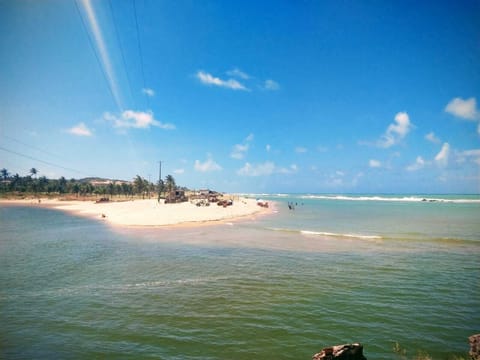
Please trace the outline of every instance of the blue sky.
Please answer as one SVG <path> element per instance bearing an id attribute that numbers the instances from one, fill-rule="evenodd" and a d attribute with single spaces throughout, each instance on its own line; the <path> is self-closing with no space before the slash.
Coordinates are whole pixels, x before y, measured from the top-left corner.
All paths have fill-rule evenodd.
<path id="1" fill-rule="evenodd" d="M 25 176 L 32 166 L 48 178 L 97 176 L 129 180 L 138 174 L 155 182 L 158 177 L 158 161 L 162 159 L 162 177 L 171 173 L 179 184 L 194 188 L 207 187 L 230 192 L 415 193 L 480 193 L 480 30 L 478 1 L 169 1 L 136 0 L 114 1 L 16 1 L 0 1 L 0 167 Z"/>

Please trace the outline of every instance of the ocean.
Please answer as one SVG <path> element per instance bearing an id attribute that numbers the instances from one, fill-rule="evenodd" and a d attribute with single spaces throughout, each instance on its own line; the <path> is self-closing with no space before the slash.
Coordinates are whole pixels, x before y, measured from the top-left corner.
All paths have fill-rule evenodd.
<path id="1" fill-rule="evenodd" d="M 96 358 L 223 359 L 309 359 L 323 347 L 352 342 L 361 342 L 367 359 L 412 359 L 422 350 L 435 359 L 447 359 L 468 354 L 468 336 L 480 332 L 480 196 L 368 195 L 263 194 L 251 195 L 274 203 L 274 213 L 256 218 L 209 226 L 177 228 L 123 229 L 110 227 L 105 223 L 53 210 L 23 207 L 0 207 L 0 359 Z M 406 351 L 406 356 L 394 353 L 393 347 L 397 344 Z"/>

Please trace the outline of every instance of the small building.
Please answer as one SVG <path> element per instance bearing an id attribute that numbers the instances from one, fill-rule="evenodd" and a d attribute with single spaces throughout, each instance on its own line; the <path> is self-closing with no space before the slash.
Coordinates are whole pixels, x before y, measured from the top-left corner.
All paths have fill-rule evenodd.
<path id="1" fill-rule="evenodd" d="M 219 200 L 217 199 L 223 195 L 215 191 L 207 189 L 200 189 L 202 190 L 195 191 L 190 197 L 191 200 L 203 200 L 209 202 L 215 202 L 215 203 Z"/>
<path id="2" fill-rule="evenodd" d="M 185 191 L 181 190 L 172 190 L 166 195 L 165 199 L 165 203 L 179 203 L 184 202 L 188 200 L 186 196 L 185 195 Z"/>

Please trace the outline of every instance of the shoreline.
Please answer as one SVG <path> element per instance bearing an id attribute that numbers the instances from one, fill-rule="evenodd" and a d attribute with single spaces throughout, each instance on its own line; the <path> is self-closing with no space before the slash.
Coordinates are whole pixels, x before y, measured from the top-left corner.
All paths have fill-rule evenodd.
<path id="1" fill-rule="evenodd" d="M 102 203 L 97 203 L 93 201 L 53 199 L 43 198 L 30 199 L 0 200 L 0 206 L 11 206 L 45 208 L 62 211 L 70 214 L 104 222 L 113 227 L 141 228 L 164 228 L 195 227 L 208 226 L 240 221 L 274 213 L 274 207 L 265 208 L 258 206 L 255 199 L 240 197 L 232 206 L 224 207 L 213 204 L 199 207 L 189 202 L 170 204 L 158 203 L 156 199 L 139 199 L 124 201 L 114 201 Z"/>

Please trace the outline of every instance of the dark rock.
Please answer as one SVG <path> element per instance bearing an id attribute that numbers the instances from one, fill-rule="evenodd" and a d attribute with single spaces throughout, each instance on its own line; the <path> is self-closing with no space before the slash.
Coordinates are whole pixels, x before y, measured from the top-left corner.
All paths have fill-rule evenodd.
<path id="1" fill-rule="evenodd" d="M 470 355 L 472 360 L 480 360 L 480 334 L 476 334 L 469 337 L 470 348 L 469 355 Z"/>
<path id="2" fill-rule="evenodd" d="M 322 351 L 316 354 L 311 358 L 314 360 L 332 360 L 336 359 L 341 360 L 367 360 L 363 353 L 363 345 L 356 343 L 351 344 L 346 344 L 323 348 Z"/>

